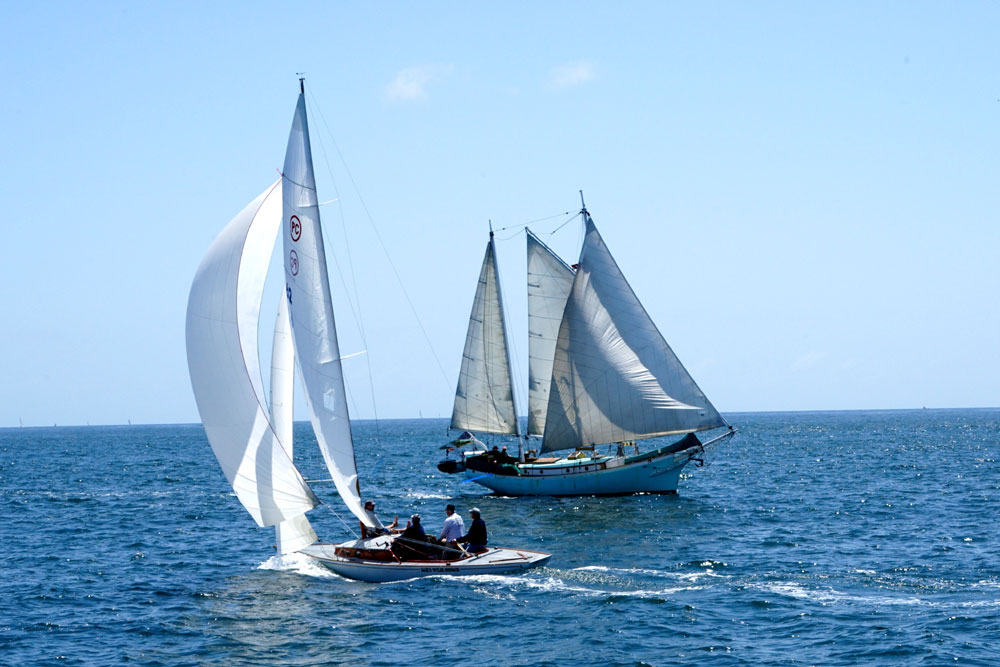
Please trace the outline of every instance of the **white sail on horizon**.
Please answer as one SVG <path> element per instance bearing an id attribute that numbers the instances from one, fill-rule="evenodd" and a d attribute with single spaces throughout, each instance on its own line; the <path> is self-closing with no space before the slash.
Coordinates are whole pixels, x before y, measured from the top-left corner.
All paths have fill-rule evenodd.
<path id="1" fill-rule="evenodd" d="M 553 362 L 556 343 L 565 305 L 574 280 L 574 270 L 530 231 L 526 228 L 527 267 L 529 380 L 528 391 L 528 434 L 543 435 L 548 406 Z"/>
<path id="2" fill-rule="evenodd" d="M 267 269 L 281 221 L 282 188 L 279 180 L 236 215 L 213 242 L 197 270 L 189 296 L 186 325 L 186 346 L 192 387 L 205 432 L 214 453 L 236 495 L 259 526 L 270 526 L 299 517 L 320 503 L 282 445 L 267 410 L 259 359 L 258 320 Z"/>
<path id="3" fill-rule="evenodd" d="M 725 421 L 684 368 L 642 306 L 608 250 L 589 215 L 585 211 L 586 233 L 578 267 L 562 318 L 555 350 L 546 421 L 541 451 L 546 452 L 597 444 L 692 432 L 725 426 Z"/>
<path id="4" fill-rule="evenodd" d="M 495 243 L 491 234 L 484 258 L 470 316 L 450 428 L 488 433 L 518 434 L 520 430 L 514 399 L 509 356 L 496 263 Z"/>

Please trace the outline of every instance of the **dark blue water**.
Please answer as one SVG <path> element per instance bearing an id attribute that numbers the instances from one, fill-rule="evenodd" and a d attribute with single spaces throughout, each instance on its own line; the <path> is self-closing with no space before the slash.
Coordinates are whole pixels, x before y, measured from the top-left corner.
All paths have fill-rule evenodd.
<path id="1" fill-rule="evenodd" d="M 199 426 L 0 429 L 0 542 L 4 561 L 0 586 L 0 664 L 332 664 L 631 665 L 696 664 L 1000 664 L 1000 467 L 1000 410 L 741 414 L 729 416 L 741 434 L 711 451 L 706 467 L 689 469 L 676 496 L 593 498 L 499 498 L 434 468 L 446 430 L 441 420 L 389 421 L 356 425 L 358 463 L 365 497 L 376 497 L 384 519 L 419 511 L 428 527 L 439 528 L 446 502 L 481 507 L 494 543 L 552 551 L 550 566 L 519 576 L 436 578 L 377 585 L 346 581 L 305 562 L 272 559 L 273 531 L 256 527 L 229 490 Z M 322 539 L 341 540 L 350 537 L 340 519 L 326 506 L 309 513 Z M 301 466 L 309 478 L 322 476 L 318 454 L 310 454 Z M 297 452 L 311 451 L 308 425 L 299 424 Z M 314 486 L 346 520 L 331 485 Z"/>

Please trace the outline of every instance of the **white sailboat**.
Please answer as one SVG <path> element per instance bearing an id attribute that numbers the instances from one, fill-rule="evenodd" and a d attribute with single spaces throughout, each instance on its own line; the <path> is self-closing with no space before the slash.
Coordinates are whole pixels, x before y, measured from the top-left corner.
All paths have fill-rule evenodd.
<path id="1" fill-rule="evenodd" d="M 368 530 L 375 528 L 362 504 L 320 222 L 302 84 L 288 143 L 282 177 L 238 214 L 212 244 L 197 271 L 189 297 L 186 332 L 189 369 L 197 405 L 210 445 L 237 497 L 260 527 L 275 526 L 279 554 L 305 553 L 344 577 L 376 582 L 399 580 L 431 575 L 494 574 L 520 571 L 544 563 L 551 555 L 522 549 L 490 548 L 480 554 L 441 552 L 445 558 L 420 560 L 402 559 L 393 548 L 398 536 L 387 535 L 335 544 L 320 543 L 305 514 L 321 503 L 294 464 L 292 438 L 292 395 L 297 365 L 314 433 L 325 463 L 343 503 Z M 283 237 L 285 292 L 279 308 L 273 339 L 270 404 L 265 400 L 259 358 L 258 324 L 266 274 L 279 230 Z"/>
<path id="2" fill-rule="evenodd" d="M 578 265 L 572 268 L 528 230 L 527 239 L 529 358 L 528 437 L 542 437 L 537 454 L 574 450 L 566 456 L 524 456 L 511 380 L 510 363 L 492 232 L 475 297 L 450 428 L 466 430 L 455 445 L 477 444 L 437 465 L 445 473 L 465 472 L 470 479 L 503 495 L 606 495 L 642 492 L 675 493 L 683 467 L 703 453 L 705 446 L 735 433 L 684 368 L 642 306 L 611 255 L 584 204 L 581 211 L 586 231 Z M 494 433 L 518 436 L 519 457 L 488 451 L 472 433 Z M 636 440 L 683 434 L 679 440 L 641 453 Z M 695 432 L 726 427 L 722 434 L 702 444 Z M 600 454 L 596 445 L 617 444 L 615 453 Z"/>

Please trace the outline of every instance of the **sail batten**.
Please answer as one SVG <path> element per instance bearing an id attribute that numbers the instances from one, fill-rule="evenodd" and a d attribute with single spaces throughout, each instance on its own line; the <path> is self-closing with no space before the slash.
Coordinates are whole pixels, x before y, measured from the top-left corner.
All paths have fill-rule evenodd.
<path id="1" fill-rule="evenodd" d="M 318 444 L 329 472 L 345 505 L 362 523 L 371 527 L 371 520 L 362 509 L 343 372 L 341 364 L 316 192 L 304 96 L 300 93 L 288 142 L 283 170 L 283 245 L 286 291 L 294 348 L 304 389 L 304 396 Z"/>
<path id="2" fill-rule="evenodd" d="M 484 257 L 469 322 L 450 428 L 488 433 L 519 434 L 519 427 L 514 398 L 510 364 L 496 262 L 495 244 L 491 235 Z"/>
<path id="3" fill-rule="evenodd" d="M 304 514 L 319 503 L 282 446 L 266 408 L 259 358 L 258 323 L 267 267 L 281 221 L 281 182 L 272 185 L 233 219 L 213 242 L 197 271 L 189 296 L 186 327 L 186 342 L 189 370 L 197 406 L 212 450 L 238 498 L 260 527 L 274 525 Z"/>
<path id="4" fill-rule="evenodd" d="M 526 230 L 527 246 L 527 274 L 529 357 L 528 434 L 541 435 L 544 431 L 555 348 L 565 304 L 573 283 L 574 273 L 571 267 L 535 236 L 530 230 Z"/>
<path id="5" fill-rule="evenodd" d="M 604 243 L 591 218 L 585 211 L 586 234 L 577 271 L 562 316 L 555 348 L 542 447 L 544 452 L 590 445 L 706 430 L 727 424 L 697 385 L 666 342 L 632 290 Z"/>

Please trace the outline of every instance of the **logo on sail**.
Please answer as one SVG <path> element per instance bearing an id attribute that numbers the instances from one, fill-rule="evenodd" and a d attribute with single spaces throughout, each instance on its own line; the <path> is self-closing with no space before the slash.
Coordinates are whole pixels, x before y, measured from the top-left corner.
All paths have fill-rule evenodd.
<path id="1" fill-rule="evenodd" d="M 301 238 L 302 228 L 301 222 L 297 216 L 292 215 L 290 219 L 290 235 L 293 242 L 297 242 Z"/>
<path id="2" fill-rule="evenodd" d="M 299 268 L 299 262 L 297 254 L 295 250 L 291 250 L 289 256 L 289 267 L 290 271 L 293 276 L 297 276 Z"/>

